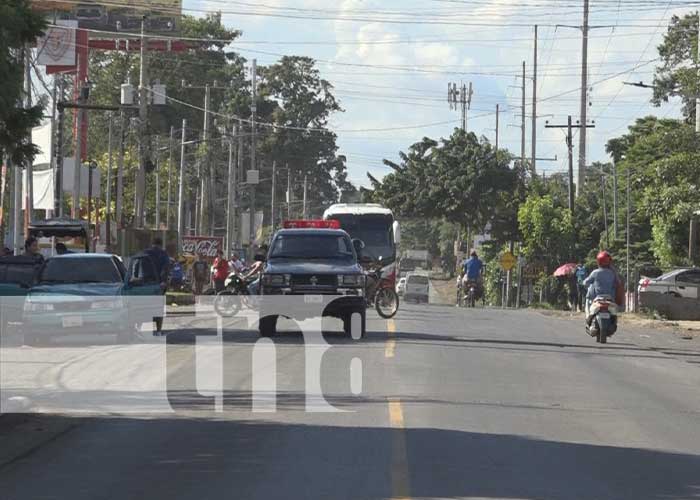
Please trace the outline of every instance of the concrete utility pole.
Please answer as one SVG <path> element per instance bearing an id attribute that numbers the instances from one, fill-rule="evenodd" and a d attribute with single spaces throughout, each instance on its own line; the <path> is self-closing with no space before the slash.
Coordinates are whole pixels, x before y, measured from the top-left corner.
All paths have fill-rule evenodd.
<path id="1" fill-rule="evenodd" d="M 288 165 L 286 165 L 287 175 L 287 218 L 290 219 L 292 218 L 292 201 L 293 199 L 291 187 L 292 183 L 291 182 L 291 171 Z"/>
<path id="2" fill-rule="evenodd" d="M 174 128 L 172 125 L 170 128 L 169 141 L 169 159 L 168 163 L 167 186 L 167 196 L 166 219 L 166 226 L 169 231 L 170 228 L 171 198 L 172 169 L 173 162 L 174 156 L 173 157 L 174 137 Z"/>
<path id="3" fill-rule="evenodd" d="M 630 249 L 630 227 L 631 205 L 631 169 L 629 165 L 627 166 L 626 193 L 626 290 L 629 290 L 631 284 L 630 277 L 630 262 L 631 258 Z"/>
<path id="4" fill-rule="evenodd" d="M 145 183 L 146 163 L 149 158 L 148 121 L 148 69 L 145 33 L 146 16 L 143 16 L 141 22 L 140 57 L 139 98 L 139 138 L 138 142 L 139 150 L 139 168 L 136 176 L 135 191 L 135 226 L 140 228 L 144 227 L 145 203 Z"/>
<path id="5" fill-rule="evenodd" d="M 159 161 L 160 155 L 160 151 L 159 144 L 160 146 L 159 136 L 156 136 L 155 142 L 156 140 L 155 149 L 156 153 L 155 158 L 155 181 L 156 185 L 155 200 L 155 228 L 160 230 L 160 171 L 159 173 L 160 166 Z"/>
<path id="6" fill-rule="evenodd" d="M 84 147 L 82 143 L 82 132 L 85 110 L 81 108 L 76 109 L 77 114 L 76 127 L 77 131 L 75 139 L 75 151 L 74 155 L 75 159 L 73 177 L 73 196 L 71 216 L 74 220 L 80 217 L 80 193 L 82 158 L 82 152 Z M 84 82 L 79 82 L 78 96 L 78 104 L 85 104 L 87 89 Z"/>
<path id="7" fill-rule="evenodd" d="M 233 141 L 236 136 L 236 127 L 233 127 L 231 137 L 229 137 L 228 144 L 229 149 L 228 154 L 228 167 L 227 190 L 227 203 L 226 248 L 228 253 L 231 255 L 234 243 L 235 225 L 236 218 L 235 214 L 236 192 L 236 169 L 234 163 L 234 145 Z"/>
<path id="8" fill-rule="evenodd" d="M 575 207 L 574 199 L 575 195 L 573 176 L 573 134 L 572 129 L 577 128 L 583 130 L 590 128 L 594 128 L 595 124 L 585 125 L 585 126 L 580 123 L 575 125 L 572 124 L 572 118 L 570 114 L 567 119 L 567 125 L 550 125 L 547 121 L 545 125 L 546 128 L 566 128 L 567 130 L 566 141 L 568 153 L 568 159 L 569 169 L 568 173 L 569 183 L 569 206 L 572 216 L 574 215 Z M 577 190 L 580 189 L 582 182 L 585 182 L 585 178 L 578 179 Z"/>
<path id="9" fill-rule="evenodd" d="M 580 111 L 580 123 L 587 126 L 587 112 L 588 80 L 587 76 L 588 64 L 588 34 L 589 28 L 588 24 L 589 18 L 589 0 L 584 0 L 584 7 L 582 33 L 582 59 L 581 82 Z M 579 130 L 579 158 L 578 173 L 577 196 L 582 192 L 582 180 L 585 179 L 586 163 L 586 153 L 587 141 L 586 143 L 587 130 L 585 126 Z"/>
<path id="10" fill-rule="evenodd" d="M 111 247 L 111 220 L 112 184 L 113 150 L 112 146 L 113 138 L 113 114 L 111 111 L 108 116 L 109 120 L 108 129 L 108 161 L 106 187 L 106 210 L 105 225 L 106 233 L 106 243 L 107 247 Z"/>
<path id="11" fill-rule="evenodd" d="M 606 246 L 609 250 L 610 244 L 608 226 L 607 199 L 606 201 L 606 189 L 605 174 L 601 169 L 601 191 L 603 208 L 604 226 L 605 233 L 606 239 Z"/>
<path id="12" fill-rule="evenodd" d="M 524 60 L 522 63 L 522 85 L 521 122 L 521 168 L 525 168 L 526 155 L 525 151 L 526 131 L 526 116 L 525 112 L 526 108 L 525 100 L 526 90 L 526 64 Z"/>
<path id="13" fill-rule="evenodd" d="M 244 128 L 240 120 L 237 129 L 238 140 L 236 158 L 236 163 L 237 181 L 234 185 L 234 189 L 238 203 L 238 207 L 243 207 L 241 202 L 243 189 L 238 186 L 244 181 L 245 177 L 243 170 L 244 166 L 243 160 L 244 150 L 243 133 Z M 243 239 L 248 236 L 242 234 L 242 226 L 239 214 L 242 210 L 236 210 L 235 228 L 241 228 L 235 232 L 237 247 L 242 248 Z"/>
<path id="14" fill-rule="evenodd" d="M 615 158 L 613 158 L 613 171 L 612 169 L 613 177 L 613 225 L 614 239 L 617 240 L 618 230 L 618 193 L 617 170 L 617 162 Z"/>
<path id="15" fill-rule="evenodd" d="M 63 217 L 63 176 L 64 142 L 64 135 L 63 135 L 65 120 L 65 108 L 58 104 L 58 112 L 55 155 L 55 212 L 59 217 Z M 60 82 L 60 102 L 63 102 L 63 80 L 61 77 Z"/>
<path id="16" fill-rule="evenodd" d="M 305 174 L 304 178 L 303 191 L 303 219 L 307 219 L 308 217 L 307 195 L 307 177 Z"/>
<path id="17" fill-rule="evenodd" d="M 272 165 L 272 178 L 271 185 L 272 183 L 271 198 L 271 225 L 274 232 L 275 226 L 275 220 L 276 198 L 276 175 L 277 171 L 276 166 L 276 161 L 273 160 Z"/>
<path id="18" fill-rule="evenodd" d="M 257 102 L 257 64 L 256 59 L 253 59 L 251 69 L 252 74 L 251 77 L 251 138 L 251 171 L 257 171 L 256 154 L 256 137 L 257 129 L 256 124 Z M 257 184 L 251 184 L 250 189 L 250 236 L 251 246 L 256 237 L 255 227 L 256 192 Z"/>
<path id="19" fill-rule="evenodd" d="M 697 81 L 700 82 L 700 11 L 697 12 L 698 18 L 698 55 L 696 63 L 697 67 L 696 69 L 697 75 Z M 695 123 L 695 129 L 696 133 L 700 133 L 700 93 L 697 94 L 696 101 L 696 105 L 695 116 L 696 114 Z"/>
<path id="20" fill-rule="evenodd" d="M 28 159 L 26 163 L 26 188 L 25 211 L 25 218 L 26 222 L 25 227 L 25 237 L 28 237 L 28 226 L 31 222 L 33 218 L 33 161 Z M 31 60 L 31 49 L 27 46 L 25 50 L 25 85 L 26 109 L 31 108 L 32 104 Z M 31 143 L 31 130 L 29 130 L 29 139 Z"/>
<path id="21" fill-rule="evenodd" d="M 532 152 L 532 164 L 531 166 L 533 175 L 536 175 L 536 158 L 537 150 L 536 146 L 537 136 L 537 75 L 538 53 L 538 26 L 534 25 L 534 45 L 533 68 L 532 108 L 532 128 L 531 132 L 532 136 L 532 142 L 531 146 Z"/>
<path id="22" fill-rule="evenodd" d="M 50 166 L 55 188 L 56 182 L 56 130 L 57 118 L 56 120 L 59 86 L 59 76 L 55 75 L 53 79 L 52 102 L 50 129 L 50 152 L 49 156 L 50 160 Z M 53 218 L 57 212 L 52 208 L 50 211 L 47 211 L 47 218 Z M 56 201 L 54 199 L 54 207 Z"/>
<path id="23" fill-rule="evenodd" d="M 185 118 L 182 122 L 181 143 L 180 168 L 179 171 L 178 194 L 178 216 L 177 220 L 178 226 L 178 249 L 182 249 L 182 238 L 184 234 L 185 227 L 184 208 L 184 183 L 185 161 L 185 151 L 186 133 L 187 123 Z"/>
<path id="24" fill-rule="evenodd" d="M 206 83 L 205 88 L 204 117 L 203 124 L 203 139 L 205 150 L 204 168 L 201 169 L 200 184 L 200 195 L 199 222 L 200 234 L 212 235 L 213 224 L 210 223 L 211 211 L 211 205 L 212 193 L 210 192 L 211 180 L 206 178 L 213 172 L 213 167 L 210 171 L 209 135 L 210 93 L 210 86 Z"/>
<path id="25" fill-rule="evenodd" d="M 115 217 L 118 230 L 123 228 L 123 187 L 124 165 L 126 131 L 124 111 L 120 111 L 120 138 L 119 153 L 117 169 L 117 188 L 115 210 Z"/>
<path id="26" fill-rule="evenodd" d="M 499 104 L 496 104 L 496 118 L 495 139 L 495 143 L 496 159 L 498 159 L 499 139 L 499 123 L 500 111 Z"/>

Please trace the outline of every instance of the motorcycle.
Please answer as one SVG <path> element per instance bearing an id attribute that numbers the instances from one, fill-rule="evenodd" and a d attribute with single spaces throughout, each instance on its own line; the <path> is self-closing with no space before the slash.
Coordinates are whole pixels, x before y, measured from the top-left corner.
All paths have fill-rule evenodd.
<path id="1" fill-rule="evenodd" d="M 255 279 L 245 280 L 235 272 L 229 274 L 224 283 L 224 289 L 217 293 L 214 302 L 214 309 L 221 317 L 233 317 L 239 312 L 246 297 L 250 295 L 249 286 Z"/>
<path id="2" fill-rule="evenodd" d="M 478 287 L 478 283 L 472 280 L 468 280 L 465 287 L 466 289 L 465 300 L 467 307 L 471 307 L 474 308 L 479 294 Z"/>
<path id="3" fill-rule="evenodd" d="M 612 336 L 617 330 L 618 307 L 613 298 L 605 295 L 601 295 L 596 297 L 589 305 L 587 331 L 592 337 L 595 337 L 598 343 L 606 343 L 608 337 Z"/>
<path id="4" fill-rule="evenodd" d="M 399 306 L 399 297 L 392 282 L 386 278 L 382 276 L 381 265 L 381 257 L 379 263 L 379 268 L 366 272 L 366 292 L 365 297 L 367 309 L 374 307 L 379 315 L 383 318 L 388 319 L 393 317 L 397 314 Z"/>

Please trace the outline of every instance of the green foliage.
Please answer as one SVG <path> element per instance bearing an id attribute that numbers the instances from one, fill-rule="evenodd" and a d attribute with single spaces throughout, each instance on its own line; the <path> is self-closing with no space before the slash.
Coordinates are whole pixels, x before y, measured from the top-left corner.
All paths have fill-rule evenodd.
<path id="1" fill-rule="evenodd" d="M 505 153 L 496 155 L 493 147 L 484 139 L 478 139 L 475 134 L 456 129 L 451 137 L 438 141 L 427 138 L 410 146 L 406 153 L 400 153 L 401 163 L 397 164 L 387 160 L 383 162 L 395 170 L 380 182 L 370 176 L 374 189 L 374 199 L 379 200 L 401 215 L 410 217 L 418 215 L 434 218 L 444 217 L 448 221 L 476 231 L 482 231 L 488 223 L 494 221 L 494 214 L 505 215 L 514 194 L 517 190 L 518 174 L 507 166 L 511 158 Z"/>
<path id="2" fill-rule="evenodd" d="M 695 113 L 695 99 L 700 91 L 697 75 L 698 55 L 698 14 L 688 14 L 682 17 L 676 16 L 672 17 L 663 42 L 658 48 L 661 61 L 661 65 L 657 67 L 654 79 L 654 93 L 652 101 L 657 106 L 673 97 L 680 97 L 683 102 L 683 112 L 689 122 Z"/>
<path id="3" fill-rule="evenodd" d="M 522 250 L 525 256 L 531 258 L 535 257 L 546 258 L 551 267 L 567 261 L 571 260 L 574 240 L 574 230 L 570 212 L 565 208 L 556 206 L 552 197 L 548 195 L 542 196 L 530 195 L 520 208 L 518 214 L 518 219 L 523 237 L 523 245 Z"/>
<path id="4" fill-rule="evenodd" d="M 0 154 L 0 158 L 6 153 L 16 165 L 34 157 L 38 150 L 31 142 L 30 133 L 31 129 L 40 123 L 44 107 L 42 102 L 26 110 L 20 103 L 24 97 L 23 87 L 24 73 L 22 53 L 25 45 L 30 45 L 42 34 L 45 24 L 43 18 L 31 10 L 29 0 L 14 0 L 10 2 L 0 2 L 0 83 Z"/>

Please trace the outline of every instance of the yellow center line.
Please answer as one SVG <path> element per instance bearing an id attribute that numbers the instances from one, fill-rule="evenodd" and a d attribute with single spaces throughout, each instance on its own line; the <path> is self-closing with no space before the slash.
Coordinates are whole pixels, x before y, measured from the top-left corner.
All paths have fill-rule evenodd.
<path id="1" fill-rule="evenodd" d="M 387 339 L 385 347 L 385 358 L 393 358 L 395 354 L 396 341 L 395 338 L 396 327 L 395 323 L 393 319 L 389 319 L 387 322 Z"/>
<path id="2" fill-rule="evenodd" d="M 406 441 L 403 412 L 400 400 L 396 399 L 389 399 L 389 408 L 390 426 L 394 429 L 392 443 L 391 480 L 392 478 L 392 500 L 406 500 L 410 498 L 410 488 Z"/>

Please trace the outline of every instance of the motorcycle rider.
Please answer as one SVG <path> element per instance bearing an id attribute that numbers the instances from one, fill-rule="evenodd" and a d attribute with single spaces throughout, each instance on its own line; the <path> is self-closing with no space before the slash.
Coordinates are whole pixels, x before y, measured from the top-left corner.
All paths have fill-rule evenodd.
<path id="1" fill-rule="evenodd" d="M 476 250 L 472 250 L 469 259 L 465 260 L 462 266 L 462 272 L 463 276 L 462 283 L 463 289 L 466 290 L 466 286 L 468 282 L 472 281 L 477 284 L 477 292 L 480 297 L 482 289 L 482 284 L 483 262 L 478 257 Z"/>
<path id="2" fill-rule="evenodd" d="M 595 298 L 599 296 L 609 296 L 613 301 L 615 298 L 618 279 L 616 273 L 611 269 L 612 261 L 612 257 L 610 253 L 606 251 L 600 251 L 596 258 L 599 268 L 595 270 L 583 281 L 583 285 L 587 288 L 586 303 L 586 323 L 590 327 L 592 318 L 590 314 L 590 305 Z"/>

